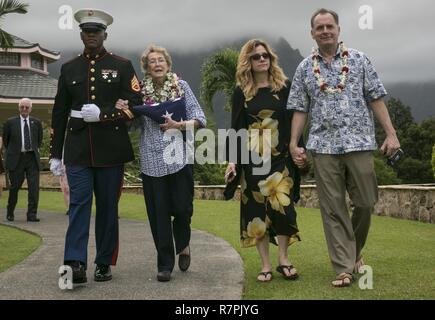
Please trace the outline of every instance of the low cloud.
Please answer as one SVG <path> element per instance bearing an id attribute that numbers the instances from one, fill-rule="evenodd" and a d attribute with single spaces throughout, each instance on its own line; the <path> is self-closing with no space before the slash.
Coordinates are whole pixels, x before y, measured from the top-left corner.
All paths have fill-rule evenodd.
<path id="1" fill-rule="evenodd" d="M 308 55 L 315 44 L 311 38 L 309 22 L 312 12 L 325 5 L 323 1 L 312 1 L 308 2 L 281 0 L 218 0 L 184 0 L 176 1 L 170 0 L 148 1 L 132 0 L 123 2 L 115 1 L 84 1 L 22 0 L 30 4 L 29 13 L 25 15 L 11 14 L 1 21 L 4 29 L 9 32 L 32 42 L 37 42 L 47 49 L 60 51 L 76 49 L 79 53 L 82 49 L 77 23 L 73 21 L 73 30 L 61 30 L 58 25 L 60 17 L 59 8 L 64 5 L 70 6 L 74 12 L 79 8 L 92 7 L 108 10 L 114 17 L 114 24 L 108 28 L 109 35 L 106 46 L 112 50 L 133 51 L 141 52 L 149 43 L 161 44 L 173 50 L 188 52 L 215 47 L 222 43 L 229 42 L 249 34 L 267 34 L 283 37 L 304 56 Z M 434 79 L 435 61 L 428 56 L 435 51 L 432 31 L 434 4 L 431 0 L 417 0 L 410 2 L 400 2 L 391 0 L 349 1 L 333 0 L 328 2 L 328 7 L 340 13 L 341 37 L 347 45 L 365 52 L 373 61 L 382 79 L 387 81 L 428 80 Z M 373 11 L 373 30 L 360 30 L 359 25 L 360 15 L 359 8 L 363 5 L 368 5 Z"/>

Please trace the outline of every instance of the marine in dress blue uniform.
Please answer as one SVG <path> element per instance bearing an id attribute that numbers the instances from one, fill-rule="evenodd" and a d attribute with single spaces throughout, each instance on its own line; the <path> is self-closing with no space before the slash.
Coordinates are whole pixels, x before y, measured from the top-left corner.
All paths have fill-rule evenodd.
<path id="1" fill-rule="evenodd" d="M 110 265 L 116 265 L 119 245 L 118 238 L 118 203 L 123 181 L 124 163 L 134 160 L 134 154 L 125 123 L 135 117 L 129 109 L 121 110 L 115 108 L 115 104 L 118 99 L 128 100 L 130 106 L 141 104 L 140 86 L 133 67 L 130 61 L 106 51 L 103 44 L 107 36 L 106 29 L 113 21 L 112 17 L 104 11 L 95 9 L 83 9 L 76 12 L 74 16 L 81 29 L 81 38 L 85 46 L 84 52 L 62 66 L 52 116 L 51 157 L 51 168 L 54 174 L 62 175 L 60 159 L 64 162 L 70 189 L 69 225 L 66 236 L 65 245 L 64 262 L 73 268 L 73 283 L 86 283 L 87 251 L 93 193 L 96 199 L 96 217 L 95 221 L 96 251 L 94 280 L 105 281 L 112 279 Z"/>

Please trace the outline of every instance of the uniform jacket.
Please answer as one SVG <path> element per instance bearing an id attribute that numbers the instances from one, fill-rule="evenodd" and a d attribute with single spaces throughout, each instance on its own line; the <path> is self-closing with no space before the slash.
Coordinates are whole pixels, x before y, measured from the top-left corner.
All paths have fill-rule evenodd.
<path id="1" fill-rule="evenodd" d="M 20 158 L 22 146 L 22 142 L 21 121 L 20 116 L 8 119 L 5 123 L 3 129 L 3 143 L 6 150 L 6 157 L 5 166 L 7 170 L 12 171 L 17 167 Z M 31 146 L 38 164 L 39 169 L 41 169 L 39 148 L 40 148 L 42 143 L 43 137 L 43 132 L 42 125 L 39 119 L 29 116 L 30 132 L 31 142 Z"/>
<path id="2" fill-rule="evenodd" d="M 115 104 L 118 99 L 128 100 L 130 106 L 142 104 L 140 92 L 140 86 L 133 67 L 131 61 L 107 52 L 104 48 L 94 57 L 84 53 L 62 66 L 58 84 L 58 89 L 52 115 L 51 154 L 51 158 L 64 159 L 65 165 L 78 165 L 96 167 L 117 165 L 133 160 L 134 156 L 127 129 L 126 122 L 134 117 L 131 111 L 127 110 L 123 111 L 115 108 Z M 83 119 L 73 117 L 69 118 L 71 110 L 81 111 L 83 104 L 95 103 L 100 109 L 100 122 L 85 123 Z M 64 156 L 61 155 L 64 148 Z"/>

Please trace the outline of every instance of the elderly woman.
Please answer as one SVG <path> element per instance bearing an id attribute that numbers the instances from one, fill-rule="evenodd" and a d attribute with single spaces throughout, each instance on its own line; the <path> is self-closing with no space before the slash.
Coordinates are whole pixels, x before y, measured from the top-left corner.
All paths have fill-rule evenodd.
<path id="1" fill-rule="evenodd" d="M 289 155 L 290 127 L 292 112 L 285 109 L 290 87 L 290 83 L 277 62 L 278 58 L 266 42 L 255 39 L 248 41 L 242 48 L 239 56 L 236 75 L 237 85 L 233 95 L 232 108 L 232 128 L 236 130 L 247 129 L 249 145 L 242 144 L 238 146 L 237 154 L 246 151 L 257 154 L 265 162 L 270 162 L 270 171 L 266 174 L 256 175 L 255 165 L 252 160 L 239 166 L 237 171 L 234 162 L 228 165 L 225 178 L 228 182 L 237 175 L 240 179 L 241 188 L 240 233 L 242 247 L 256 246 L 262 261 L 262 268 L 257 277 L 258 281 L 267 282 L 272 280 L 272 267 L 269 256 L 269 242 L 279 246 L 278 265 L 276 269 L 285 279 L 294 280 L 299 277 L 295 267 L 289 261 L 287 252 L 289 245 L 299 240 L 299 233 L 296 220 L 296 212 L 293 203 L 298 200 L 300 180 L 299 170 Z M 270 131 L 269 137 L 265 131 Z"/>
<path id="2" fill-rule="evenodd" d="M 193 207 L 194 184 L 193 179 L 193 165 L 187 163 L 185 143 L 183 139 L 168 140 L 164 135 L 168 129 L 175 129 L 183 131 L 206 126 L 206 118 L 196 98 L 187 82 L 179 79 L 175 73 L 171 72 L 172 60 L 166 48 L 151 45 L 145 49 L 141 59 L 141 66 L 145 74 L 142 88 L 144 107 L 149 111 L 158 108 L 158 104 L 169 104 L 173 101 L 177 101 L 177 108 L 185 110 L 185 119 L 173 120 L 171 114 L 165 116 L 164 123 L 160 123 L 147 116 L 141 116 L 143 120 L 141 127 L 140 158 L 144 195 L 148 217 L 157 253 L 158 281 L 169 281 L 175 264 L 174 243 L 176 252 L 179 256 L 178 264 L 181 271 L 186 271 L 190 264 L 190 244 L 191 231 L 190 226 Z M 126 105 L 120 99 L 117 104 L 117 108 L 122 108 Z M 164 149 L 174 150 L 175 154 L 168 155 Z M 175 217 L 171 223 L 171 216 Z"/>

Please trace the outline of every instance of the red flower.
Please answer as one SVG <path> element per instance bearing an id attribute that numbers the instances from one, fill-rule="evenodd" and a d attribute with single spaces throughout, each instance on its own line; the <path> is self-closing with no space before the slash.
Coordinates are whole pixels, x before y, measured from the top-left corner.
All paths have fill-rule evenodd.
<path id="1" fill-rule="evenodd" d="M 349 72 L 349 68 L 345 66 L 342 68 L 342 72 L 344 72 L 348 73 Z"/>
<path id="2" fill-rule="evenodd" d="M 349 52 L 347 51 L 343 51 L 342 53 L 342 57 L 346 57 L 344 56 L 348 57 L 349 56 Z"/>
<path id="3" fill-rule="evenodd" d="M 155 103 L 153 99 L 149 98 L 147 98 L 145 102 L 145 104 L 149 106 Z"/>
<path id="4" fill-rule="evenodd" d="M 337 89 L 338 88 L 341 90 L 345 89 L 344 88 L 344 84 L 343 86 L 341 83 L 337 85 Z"/>
<path id="5" fill-rule="evenodd" d="M 315 73 L 321 74 L 320 73 L 320 68 L 317 68 L 312 71 Z"/>
<path id="6" fill-rule="evenodd" d="M 322 83 L 320 87 L 320 88 L 322 91 L 326 90 L 326 89 L 328 85 L 326 83 Z"/>

